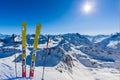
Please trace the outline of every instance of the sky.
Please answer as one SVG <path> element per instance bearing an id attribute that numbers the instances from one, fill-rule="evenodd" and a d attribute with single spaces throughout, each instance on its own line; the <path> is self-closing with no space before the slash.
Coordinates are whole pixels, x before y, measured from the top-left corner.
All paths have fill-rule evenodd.
<path id="1" fill-rule="evenodd" d="M 0 33 L 5 34 L 13 34 L 13 33 L 17 34 L 21 34 L 21 26 L 22 22 L 25 21 L 27 25 L 27 32 L 28 34 L 32 34 L 35 33 L 36 24 L 41 22 L 42 26 L 41 34 L 57 34 L 72 33 L 76 33 L 92 35 L 103 34 L 109 34 L 117 32 L 119 32 L 119 8 L 119 0 L 0 0 Z M 90 6 L 86 5 L 85 6 L 86 2 L 90 2 Z"/>

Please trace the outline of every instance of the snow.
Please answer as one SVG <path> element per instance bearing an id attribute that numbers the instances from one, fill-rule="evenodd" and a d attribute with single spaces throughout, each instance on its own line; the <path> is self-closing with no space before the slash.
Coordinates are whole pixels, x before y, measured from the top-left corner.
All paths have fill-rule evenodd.
<path id="1" fill-rule="evenodd" d="M 90 41 L 94 43 L 98 43 L 110 37 L 109 35 L 96 35 L 94 36 L 86 35 L 84 36 L 90 40 Z"/>
<path id="2" fill-rule="evenodd" d="M 114 49 L 115 46 L 113 45 L 117 45 L 120 44 L 116 42 L 117 40 L 116 38 L 117 36 L 112 35 L 116 41 L 110 38 L 106 39 L 105 38 L 105 44 L 107 40 L 107 43 L 108 46 L 106 48 L 102 48 L 106 45 L 102 43 L 104 43 L 104 40 L 96 44 L 96 43 L 91 42 L 84 36 L 77 33 L 76 34 L 72 33 L 71 34 L 69 33 L 70 34 L 56 35 L 50 35 L 51 41 L 49 45 L 49 51 L 52 53 L 46 58 L 45 77 L 44 75 L 45 80 L 119 80 L 120 76 L 120 70 L 119 72 L 120 67 L 120 63 L 119 58 L 120 60 L 120 54 L 118 48 Z M 15 40 L 17 41 L 15 49 L 13 46 L 12 41 L 8 37 L 0 41 L 0 80 L 30 80 L 32 79 L 30 78 L 29 77 L 30 65 L 33 43 L 33 35 L 27 35 L 27 50 L 26 48 L 27 54 L 27 67 L 26 65 L 27 76 L 26 78 L 22 78 L 21 73 L 22 68 L 21 59 L 21 52 L 22 48 L 21 43 L 21 36 L 17 34 Z M 46 54 L 46 36 L 42 35 L 41 36 L 38 48 L 37 55 L 36 63 L 35 72 L 34 78 L 32 80 L 36 80 L 41 80 L 42 77 L 43 65 L 44 58 Z M 16 79 L 15 70 L 15 62 L 16 60 L 17 68 L 17 77 Z M 16 54 L 17 58 L 15 60 L 15 56 Z M 108 48 L 112 46 L 114 48 Z M 99 45 L 97 44 L 102 44 L 104 45 Z M 112 53 L 107 53 L 110 51 Z M 15 51 L 15 53 L 14 54 L 14 49 Z M 9 41 L 9 42 L 6 41 L 10 40 Z M 110 41 L 110 44 L 108 44 L 109 43 Z"/>
<path id="3" fill-rule="evenodd" d="M 110 41 L 108 45 L 106 46 L 114 49 L 118 48 L 117 47 L 116 45 L 119 43 L 120 45 L 120 41 Z"/>
<path id="4" fill-rule="evenodd" d="M 55 68 L 56 67 L 46 67 L 45 72 L 45 80 L 82 80 L 80 79 L 87 80 L 119 80 L 119 71 L 117 69 L 111 68 L 88 68 L 82 65 L 83 64 L 77 64 L 79 63 L 75 62 L 76 66 L 72 69 L 74 71 L 71 73 L 68 71 L 66 71 L 62 73 L 58 72 Z M 17 67 L 18 71 L 17 70 L 18 76 L 20 78 L 15 78 L 15 75 L 14 62 L 11 61 L 15 58 L 14 57 L 13 55 L 12 57 L 6 58 L 0 60 L 0 73 L 1 71 L 0 78 L 2 80 L 13 80 L 11 79 L 18 80 L 23 80 L 23 79 L 21 76 L 21 63 L 17 63 Z M 38 80 L 40 80 L 42 75 L 42 67 L 36 67 L 35 70 L 35 75 L 33 79 L 36 80 L 40 79 Z M 29 67 L 27 64 L 27 76 L 28 78 L 24 79 L 25 80 L 30 80 L 29 77 L 28 76 L 29 74 Z"/>

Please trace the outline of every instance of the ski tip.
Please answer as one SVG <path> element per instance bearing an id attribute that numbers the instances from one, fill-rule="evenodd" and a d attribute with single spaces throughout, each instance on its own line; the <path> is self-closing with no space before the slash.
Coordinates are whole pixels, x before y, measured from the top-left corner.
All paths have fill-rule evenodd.
<path id="1" fill-rule="evenodd" d="M 42 26 L 42 24 L 38 23 L 36 27 L 40 29 Z"/>
<path id="2" fill-rule="evenodd" d="M 22 22 L 22 26 L 26 26 L 26 22 Z"/>

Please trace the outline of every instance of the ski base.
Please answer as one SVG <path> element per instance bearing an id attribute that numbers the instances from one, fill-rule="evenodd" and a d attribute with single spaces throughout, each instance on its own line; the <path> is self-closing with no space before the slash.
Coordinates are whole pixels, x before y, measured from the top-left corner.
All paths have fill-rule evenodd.
<path id="1" fill-rule="evenodd" d="M 35 53 L 32 55 L 32 60 L 30 68 L 30 72 L 29 76 L 32 77 L 34 77 L 34 73 L 35 63 L 36 58 Z"/>
<path id="2" fill-rule="evenodd" d="M 22 64 L 22 77 L 26 77 L 26 66 L 25 62 L 26 62 L 24 58 L 22 61 L 23 66 Z"/>
<path id="3" fill-rule="evenodd" d="M 34 70 L 31 70 L 29 76 L 30 74 L 30 78 L 33 78 L 34 76 Z"/>

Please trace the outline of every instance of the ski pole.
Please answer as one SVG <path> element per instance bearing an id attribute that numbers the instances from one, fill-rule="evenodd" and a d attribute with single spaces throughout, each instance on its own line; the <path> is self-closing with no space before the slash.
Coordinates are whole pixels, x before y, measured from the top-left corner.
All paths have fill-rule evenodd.
<path id="1" fill-rule="evenodd" d="M 15 56 L 15 73 L 17 79 L 17 69 L 16 58 L 16 53 Z M 12 37 L 14 45 L 14 54 L 15 52 L 15 37 L 13 33 Z"/>
<path id="2" fill-rule="evenodd" d="M 43 65 L 43 69 L 42 76 L 42 80 L 44 80 L 44 72 L 45 68 L 46 60 L 48 53 L 48 46 L 50 37 L 48 36 L 47 44 L 46 47 L 46 51 L 47 55 L 45 57 Z"/>

